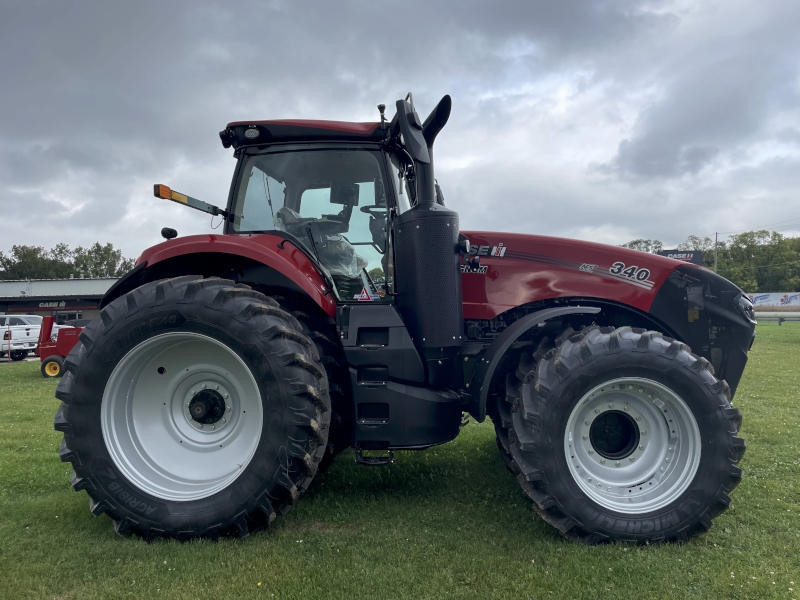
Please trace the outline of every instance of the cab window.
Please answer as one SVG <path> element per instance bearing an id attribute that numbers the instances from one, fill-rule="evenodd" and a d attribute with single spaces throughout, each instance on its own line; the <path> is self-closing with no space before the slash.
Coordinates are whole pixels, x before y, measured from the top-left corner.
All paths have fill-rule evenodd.
<path id="1" fill-rule="evenodd" d="M 233 211 L 232 228 L 234 232 L 284 231 L 298 239 L 331 275 L 340 301 L 381 301 L 387 298 L 386 291 L 389 260 L 387 253 L 387 205 L 381 153 L 367 150 L 315 150 L 274 153 L 246 157 Z"/>

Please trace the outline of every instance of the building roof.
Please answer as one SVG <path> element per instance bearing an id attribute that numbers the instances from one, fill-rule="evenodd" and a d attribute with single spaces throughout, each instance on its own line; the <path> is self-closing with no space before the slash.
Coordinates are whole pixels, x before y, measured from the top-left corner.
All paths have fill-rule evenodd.
<path id="1" fill-rule="evenodd" d="M 94 278 L 92 279 L 52 279 L 14 280 L 0 281 L 0 299 L 47 298 L 93 296 L 102 296 L 119 278 Z"/>

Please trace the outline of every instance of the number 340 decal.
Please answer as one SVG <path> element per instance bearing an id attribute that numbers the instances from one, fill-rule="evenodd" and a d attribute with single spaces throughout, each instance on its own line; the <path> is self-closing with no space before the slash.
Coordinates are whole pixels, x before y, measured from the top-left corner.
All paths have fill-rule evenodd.
<path id="1" fill-rule="evenodd" d="M 650 272 L 647 268 L 640 268 L 634 265 L 626 267 L 625 263 L 619 261 L 614 263 L 609 270 L 610 273 L 614 275 L 622 276 L 642 282 L 648 280 Z"/>

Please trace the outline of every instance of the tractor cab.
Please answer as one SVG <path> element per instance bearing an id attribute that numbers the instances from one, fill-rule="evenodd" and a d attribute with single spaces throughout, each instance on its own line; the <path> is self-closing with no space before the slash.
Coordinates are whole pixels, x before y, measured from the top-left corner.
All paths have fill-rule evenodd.
<path id="1" fill-rule="evenodd" d="M 227 209 L 228 234 L 276 234 L 307 252 L 327 278 L 337 302 L 337 327 L 350 368 L 356 422 L 354 434 L 356 449 L 422 448 L 454 438 L 461 422 L 461 397 L 450 390 L 457 389 L 457 353 L 463 341 L 458 214 L 445 206 L 433 176 L 433 142 L 450 114 L 450 98 L 446 95 L 423 124 L 410 96 L 397 102 L 397 115 L 389 123 L 384 117 L 377 123 L 344 123 L 324 121 L 267 121 L 231 123 L 220 135 L 224 146 L 233 146 L 238 160 Z"/>

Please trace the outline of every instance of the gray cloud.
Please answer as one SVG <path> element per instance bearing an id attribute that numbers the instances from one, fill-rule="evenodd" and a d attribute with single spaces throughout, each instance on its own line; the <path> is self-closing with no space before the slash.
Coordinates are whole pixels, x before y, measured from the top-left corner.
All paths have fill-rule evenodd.
<path id="1" fill-rule="evenodd" d="M 234 162 L 215 135 L 228 121 L 257 118 L 315 118 L 374 121 L 378 101 L 390 105 L 411 88 L 422 113 L 446 92 L 454 96 L 454 116 L 437 144 L 438 177 L 466 227 L 588 237 L 617 244 L 633 237 L 656 237 L 677 242 L 692 233 L 731 229 L 800 215 L 796 183 L 788 174 L 800 163 L 800 117 L 797 113 L 798 45 L 792 26 L 800 15 L 794 2 L 678 2 L 510 1 L 466 0 L 460 3 L 316 2 L 6 2 L 0 10 L 0 115 L 0 208 L 16 225 L 0 235 L 0 251 L 15 243 L 74 244 L 111 241 L 133 256 L 157 241 L 161 225 L 173 225 L 183 234 L 210 230 L 207 217 L 153 199 L 150 184 L 160 181 L 210 202 L 224 203 Z"/>

